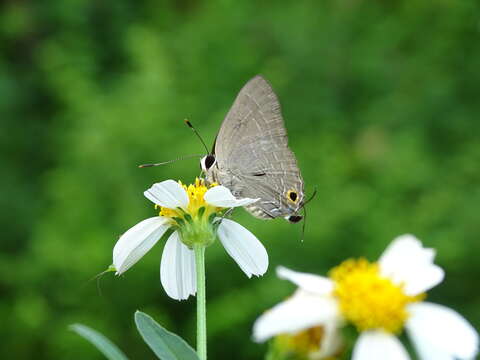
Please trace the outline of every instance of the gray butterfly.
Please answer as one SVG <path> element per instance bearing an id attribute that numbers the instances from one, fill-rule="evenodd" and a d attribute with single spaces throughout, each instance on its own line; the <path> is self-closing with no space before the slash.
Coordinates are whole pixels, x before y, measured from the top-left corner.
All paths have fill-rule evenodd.
<path id="1" fill-rule="evenodd" d="M 288 221 L 296 223 L 304 217 L 298 214 L 304 203 L 304 184 L 294 154 L 288 147 L 287 133 L 284 124 L 278 99 L 269 83 L 262 76 L 257 76 L 252 79 L 242 88 L 222 124 L 215 141 L 212 153 L 201 159 L 201 166 L 206 175 L 207 181 L 211 183 L 215 182 L 229 188 L 235 197 L 260 198 L 257 202 L 246 207 L 251 214 L 262 219 L 270 219 L 284 216 Z"/>

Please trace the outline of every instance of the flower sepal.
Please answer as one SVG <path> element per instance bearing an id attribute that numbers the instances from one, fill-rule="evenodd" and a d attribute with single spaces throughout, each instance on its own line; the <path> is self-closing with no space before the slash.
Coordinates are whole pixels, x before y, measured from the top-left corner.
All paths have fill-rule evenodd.
<path id="1" fill-rule="evenodd" d="M 185 221 L 177 229 L 180 236 L 180 240 L 188 247 L 192 249 L 194 245 L 200 245 L 203 247 L 207 247 L 211 245 L 215 241 L 216 235 L 216 228 L 214 224 L 201 218 L 195 219 L 185 217 Z"/>

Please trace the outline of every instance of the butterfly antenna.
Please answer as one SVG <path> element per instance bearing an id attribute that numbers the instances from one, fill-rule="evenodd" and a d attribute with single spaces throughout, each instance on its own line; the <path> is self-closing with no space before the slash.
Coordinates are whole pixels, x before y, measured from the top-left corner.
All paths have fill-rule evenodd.
<path id="1" fill-rule="evenodd" d="M 317 189 L 315 187 L 313 194 L 303 203 L 302 208 L 304 208 L 306 204 L 307 204 L 315 197 L 317 193 Z"/>
<path id="2" fill-rule="evenodd" d="M 203 139 L 198 132 L 191 123 L 188 119 L 185 119 L 184 121 L 187 126 L 192 129 L 192 130 L 199 139 L 203 145 L 205 149 L 207 154 L 211 153 L 210 152 L 206 144 Z"/>
<path id="3" fill-rule="evenodd" d="M 137 167 L 141 168 L 151 167 L 158 166 L 173 163 L 177 161 L 178 161 L 195 157 L 200 158 L 204 155 L 202 154 L 195 154 L 193 155 L 187 155 L 179 157 L 175 159 L 170 160 L 163 162 L 146 164 L 142 164 Z"/>
<path id="4" fill-rule="evenodd" d="M 302 231 L 301 242 L 304 242 L 305 232 L 307 216 L 307 212 L 305 207 L 303 207 L 303 218 Z"/>
<path id="5" fill-rule="evenodd" d="M 305 205 L 311 201 L 315 197 L 317 193 L 317 189 L 315 187 L 313 194 L 303 203 L 302 207 L 304 215 L 303 216 L 302 232 L 301 241 L 302 242 L 304 241 L 305 229 L 306 228 L 307 212 Z"/>

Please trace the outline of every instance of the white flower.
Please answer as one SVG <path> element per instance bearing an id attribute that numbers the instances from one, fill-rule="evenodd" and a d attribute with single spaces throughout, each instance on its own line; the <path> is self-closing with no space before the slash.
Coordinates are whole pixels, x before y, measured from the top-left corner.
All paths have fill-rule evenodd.
<path id="1" fill-rule="evenodd" d="M 183 300 L 196 293 L 196 279 L 194 251 L 182 241 L 197 241 L 196 236 L 201 242 L 206 236 L 208 241 L 212 241 L 217 235 L 229 255 L 233 258 L 248 277 L 264 275 L 268 266 L 268 256 L 264 247 L 258 239 L 248 230 L 234 221 L 218 217 L 227 208 L 249 205 L 258 199 L 236 199 L 228 188 L 221 186 L 207 187 L 202 180 L 197 179 L 195 184 L 188 186 L 182 185 L 172 180 L 168 180 L 155 184 L 143 194 L 160 208 L 160 215 L 142 221 L 123 234 L 116 244 L 113 250 L 113 264 L 118 275 L 122 274 L 132 266 L 148 252 L 168 230 L 173 230 L 165 245 L 162 256 L 160 270 L 161 283 L 169 296 L 178 300 Z"/>
<path id="2" fill-rule="evenodd" d="M 346 261 L 331 271 L 328 278 L 310 274 L 296 272 L 282 267 L 277 268 L 279 278 L 287 279 L 299 286 L 293 296 L 265 313 L 255 322 L 253 331 L 255 341 L 262 341 L 279 334 L 293 334 L 315 326 L 323 326 L 326 335 L 319 348 L 325 351 L 322 357 L 314 357 L 318 359 L 333 355 L 337 349 L 328 347 L 324 342 L 346 323 L 351 323 L 360 331 L 360 335 L 354 347 L 352 360 L 406 360 L 411 359 L 397 336 L 404 328 L 421 360 L 468 360 L 476 358 L 479 342 L 477 332 L 463 317 L 453 310 L 443 306 L 423 301 L 424 292 L 437 285 L 443 280 L 444 274 L 443 270 L 433 263 L 435 253 L 433 249 L 423 248 L 421 242 L 412 235 L 404 235 L 395 239 L 387 248 L 377 263 L 370 263 L 364 259 Z"/>

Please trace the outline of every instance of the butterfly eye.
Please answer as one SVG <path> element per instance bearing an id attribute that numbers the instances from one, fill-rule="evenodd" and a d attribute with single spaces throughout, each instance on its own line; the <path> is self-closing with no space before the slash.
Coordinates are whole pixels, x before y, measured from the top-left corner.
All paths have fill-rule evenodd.
<path id="1" fill-rule="evenodd" d="M 298 200 L 298 196 L 297 192 L 293 190 L 289 190 L 287 193 L 287 198 L 294 203 L 296 203 Z"/>
<path id="2" fill-rule="evenodd" d="M 216 159 L 214 155 L 210 154 L 201 159 L 201 167 L 203 171 L 207 171 L 216 163 Z"/>

